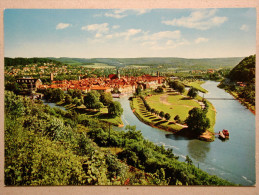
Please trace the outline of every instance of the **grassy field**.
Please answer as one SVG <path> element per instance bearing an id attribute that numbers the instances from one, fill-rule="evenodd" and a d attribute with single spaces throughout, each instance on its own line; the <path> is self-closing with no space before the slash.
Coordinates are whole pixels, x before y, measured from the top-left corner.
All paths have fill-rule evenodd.
<path id="1" fill-rule="evenodd" d="M 174 132 L 181 130 L 184 127 L 174 122 L 174 116 L 179 115 L 181 120 L 183 121 L 188 117 L 188 113 L 192 108 L 197 107 L 201 107 L 197 100 L 201 101 L 202 97 L 199 96 L 195 99 L 189 99 L 187 96 L 187 91 L 182 95 L 173 92 L 165 93 L 157 95 L 153 95 L 146 98 L 147 103 L 154 109 L 159 111 L 164 111 L 164 113 L 169 113 L 171 116 L 170 120 L 168 121 L 152 114 L 145 109 L 143 102 L 140 98 L 134 98 L 132 102 L 132 106 L 138 118 L 149 125 L 159 127 L 163 129 L 174 130 Z M 210 120 L 211 126 L 208 131 L 213 134 L 214 132 L 215 118 L 216 114 L 215 109 L 212 104 L 208 101 L 209 107 L 207 116 Z"/>
<path id="2" fill-rule="evenodd" d="M 101 108 L 100 111 L 98 111 L 86 109 L 84 105 L 79 106 L 77 107 L 73 104 L 69 104 L 64 106 L 67 110 L 74 109 L 79 113 L 81 114 L 85 114 L 91 117 L 94 117 L 100 119 L 100 120 L 111 124 L 117 126 L 123 126 L 123 121 L 122 123 L 121 117 L 111 117 L 108 115 L 108 111 L 107 107 Z"/>
<path id="3" fill-rule="evenodd" d="M 193 82 L 184 82 L 185 85 L 191 87 L 193 87 L 204 93 L 207 93 L 208 91 L 200 86 L 200 85 L 204 83 L 204 81 L 197 81 Z"/>
<path id="4" fill-rule="evenodd" d="M 188 116 L 188 111 L 195 107 L 200 107 L 199 103 L 196 101 L 187 97 L 187 90 L 183 95 L 179 95 L 179 94 L 173 92 L 159 95 L 151 95 L 153 96 L 147 98 L 146 100 L 152 109 L 153 108 L 159 111 L 165 111 L 163 112 L 168 113 L 172 116 L 170 117 L 173 118 L 177 115 L 179 115 L 181 120 L 185 120 Z"/>
<path id="5" fill-rule="evenodd" d="M 157 116 L 153 115 L 145 109 L 144 105 L 142 100 L 138 97 L 139 98 L 133 98 L 132 104 L 132 108 L 133 108 L 135 113 L 139 119 L 143 121 L 145 123 L 153 126 L 160 127 L 164 129 L 168 129 L 168 130 L 172 129 L 173 130 L 178 131 L 182 129 L 182 126 L 177 125 L 172 122 L 171 120 L 167 121 Z"/>
<path id="6" fill-rule="evenodd" d="M 115 66 L 111 66 L 107 64 L 101 63 L 94 63 L 91 65 L 83 65 L 83 67 L 88 68 L 104 68 L 102 69 L 109 68 L 117 68 Z"/>

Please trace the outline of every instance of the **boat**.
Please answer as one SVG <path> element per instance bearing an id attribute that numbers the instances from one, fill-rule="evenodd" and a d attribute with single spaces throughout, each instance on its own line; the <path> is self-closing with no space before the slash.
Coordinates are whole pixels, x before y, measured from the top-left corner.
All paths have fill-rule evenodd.
<path id="1" fill-rule="evenodd" d="M 219 138 L 221 139 L 225 139 L 223 140 L 228 139 L 229 139 L 229 134 L 228 130 L 224 129 L 221 131 L 219 131 Z"/>

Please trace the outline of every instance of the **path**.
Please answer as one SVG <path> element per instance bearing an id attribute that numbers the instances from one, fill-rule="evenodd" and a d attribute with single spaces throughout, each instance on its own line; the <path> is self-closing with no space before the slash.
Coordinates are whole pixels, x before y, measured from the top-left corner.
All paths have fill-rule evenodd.
<path id="1" fill-rule="evenodd" d="M 161 96 L 160 97 L 160 102 L 166 105 L 173 105 L 169 103 L 167 98 L 168 96 L 169 95 L 165 94 Z"/>

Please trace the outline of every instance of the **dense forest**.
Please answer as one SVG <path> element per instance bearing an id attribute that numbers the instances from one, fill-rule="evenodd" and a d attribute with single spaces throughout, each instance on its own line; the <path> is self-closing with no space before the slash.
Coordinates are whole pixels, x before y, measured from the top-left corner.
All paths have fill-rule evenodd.
<path id="1" fill-rule="evenodd" d="M 65 111 L 55 107 L 52 108 L 37 100 L 32 100 L 26 97 L 18 96 L 9 91 L 5 91 L 5 184 L 8 185 L 234 185 L 229 182 L 214 176 L 209 175 L 192 164 L 192 160 L 186 155 L 186 162 L 177 161 L 178 157 L 174 155 L 172 149 L 166 149 L 162 146 L 158 146 L 144 139 L 140 131 L 137 131 L 134 126 L 127 126 L 125 131 L 117 132 L 104 123 L 95 118 L 91 118 L 87 115 L 69 111 Z"/>
<path id="2" fill-rule="evenodd" d="M 240 99 L 242 103 L 244 103 L 247 107 L 253 111 L 255 111 L 255 64 L 256 55 L 252 55 L 250 56 L 245 58 L 232 69 L 226 77 L 220 84 L 219 87 L 223 88 L 230 92 L 236 97 Z"/>
<path id="3" fill-rule="evenodd" d="M 36 63 L 42 64 L 45 63 L 54 63 L 58 65 L 59 65 L 62 63 L 58 61 L 53 59 L 43 58 L 19 58 L 21 57 L 15 58 L 10 58 L 6 57 L 5 56 L 4 61 L 5 66 L 9 66 L 26 65 Z"/>
<path id="4" fill-rule="evenodd" d="M 245 58 L 237 65 L 231 70 L 228 76 L 228 78 L 232 81 L 238 81 L 250 83 L 255 83 L 255 55 L 251 55 L 251 56 Z"/>

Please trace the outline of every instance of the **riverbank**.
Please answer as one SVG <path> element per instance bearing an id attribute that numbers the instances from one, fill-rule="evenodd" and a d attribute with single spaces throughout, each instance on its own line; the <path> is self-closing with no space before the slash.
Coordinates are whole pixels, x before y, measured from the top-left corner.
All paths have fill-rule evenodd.
<path id="1" fill-rule="evenodd" d="M 256 111 L 255 110 L 255 106 L 252 105 L 243 98 L 240 98 L 238 94 L 239 93 L 237 93 L 233 91 L 232 91 L 224 85 L 224 87 L 221 83 L 217 86 L 222 89 L 223 89 L 228 93 L 231 95 L 237 100 L 251 112 L 255 115 Z"/>
<path id="2" fill-rule="evenodd" d="M 173 133 L 179 135 L 187 137 L 191 139 L 198 139 L 203 141 L 207 141 L 209 142 L 214 141 L 215 137 L 213 128 L 215 123 L 215 109 L 211 103 L 209 103 L 209 110 L 207 115 L 210 117 L 211 123 L 211 127 L 206 132 L 201 135 L 194 135 L 192 132 L 188 131 L 188 127 L 184 124 L 177 123 L 175 120 L 171 121 L 163 119 L 155 114 L 152 114 L 146 110 L 144 105 L 142 99 L 138 97 L 131 99 L 130 104 L 132 110 L 136 117 L 142 122 L 150 126 L 165 130 Z M 173 97 L 177 103 L 176 99 L 180 101 L 179 105 L 174 104 L 172 108 L 172 101 L 169 97 L 169 103 L 167 98 L 167 94 L 162 94 L 160 95 L 154 95 L 151 97 L 146 98 L 146 99 L 151 107 L 157 109 L 159 108 L 166 113 L 169 113 L 173 120 L 176 113 L 180 115 L 180 118 L 185 120 L 188 115 L 189 110 L 195 107 L 200 107 L 198 100 L 183 98 L 180 94 Z M 161 102 L 152 102 L 156 100 Z M 198 98 L 201 99 L 201 97 Z"/>

